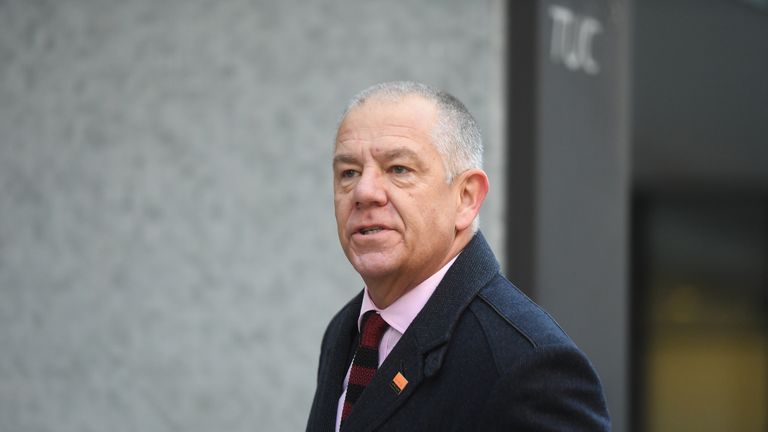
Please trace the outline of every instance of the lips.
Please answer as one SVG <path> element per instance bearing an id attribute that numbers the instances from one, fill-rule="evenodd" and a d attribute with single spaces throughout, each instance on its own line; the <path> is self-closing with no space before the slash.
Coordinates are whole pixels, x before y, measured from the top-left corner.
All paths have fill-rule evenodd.
<path id="1" fill-rule="evenodd" d="M 372 224 L 368 225 L 364 225 L 358 226 L 351 233 L 363 236 L 369 236 L 385 231 L 390 230 L 390 228 L 384 225 Z"/>
<path id="2" fill-rule="evenodd" d="M 358 233 L 362 234 L 363 235 L 368 235 L 377 233 L 383 230 L 383 228 L 378 226 L 373 227 L 365 228 L 359 230 Z"/>

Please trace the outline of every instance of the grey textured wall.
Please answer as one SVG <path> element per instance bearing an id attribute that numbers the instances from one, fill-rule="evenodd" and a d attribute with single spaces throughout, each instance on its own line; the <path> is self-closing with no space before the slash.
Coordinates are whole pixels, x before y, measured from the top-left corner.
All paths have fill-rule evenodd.
<path id="1" fill-rule="evenodd" d="M 381 1 L 49 0 L 0 0 L 0 431 L 295 431 L 303 428 L 312 394 L 321 332 L 336 309 L 362 286 L 338 247 L 333 219 L 329 159 L 336 118 L 347 97 L 366 86 L 387 79 L 417 79 L 447 89 L 466 102 L 486 132 L 490 175 L 496 186 L 483 222 L 493 244 L 501 245 L 499 89 L 499 1 Z"/>

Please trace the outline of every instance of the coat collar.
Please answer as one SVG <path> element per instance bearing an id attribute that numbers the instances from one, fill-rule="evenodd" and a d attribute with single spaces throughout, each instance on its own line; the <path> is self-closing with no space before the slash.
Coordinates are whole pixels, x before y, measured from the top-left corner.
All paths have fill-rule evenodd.
<path id="1" fill-rule="evenodd" d="M 467 245 L 454 264 L 448 271 L 430 299 L 408 329 L 412 333 L 420 352 L 426 353 L 435 348 L 446 343 L 449 339 L 454 326 L 463 312 L 481 288 L 487 284 L 499 271 L 499 265 L 481 232 L 478 232 Z"/>
<path id="2" fill-rule="evenodd" d="M 338 403 L 343 387 L 343 380 L 352 358 L 357 342 L 357 320 L 362 300 L 362 292 L 345 305 L 332 320 L 322 344 L 321 362 L 318 371 L 318 386 L 309 421 L 307 431 L 330 431 L 334 430 L 337 412 Z"/>
<path id="3" fill-rule="evenodd" d="M 424 379 L 436 375 L 441 367 L 448 343 L 455 325 L 464 311 L 481 288 L 487 284 L 499 271 L 499 265 L 482 234 L 478 232 L 468 244 L 438 286 L 430 299 L 415 319 L 379 369 L 371 382 L 356 403 L 355 407 L 343 426 L 341 431 L 371 431 L 385 421 L 417 388 Z M 409 382 L 401 392 L 397 392 L 391 383 L 399 372 Z M 355 316 L 344 320 L 354 326 Z M 360 301 L 357 297 L 351 304 L 359 306 Z"/>

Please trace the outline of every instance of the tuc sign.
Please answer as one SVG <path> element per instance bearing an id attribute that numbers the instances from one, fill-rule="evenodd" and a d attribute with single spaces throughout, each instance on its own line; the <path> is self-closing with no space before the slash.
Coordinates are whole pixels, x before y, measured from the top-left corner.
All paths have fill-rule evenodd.
<path id="1" fill-rule="evenodd" d="M 592 48 L 594 38 L 604 29 L 601 23 L 593 17 L 577 14 L 565 7 L 552 4 L 549 8 L 549 14 L 552 20 L 552 29 L 550 45 L 550 58 L 556 63 L 561 63 L 571 70 L 581 70 L 588 74 L 593 75 L 599 73 L 600 67 L 593 55 Z"/>

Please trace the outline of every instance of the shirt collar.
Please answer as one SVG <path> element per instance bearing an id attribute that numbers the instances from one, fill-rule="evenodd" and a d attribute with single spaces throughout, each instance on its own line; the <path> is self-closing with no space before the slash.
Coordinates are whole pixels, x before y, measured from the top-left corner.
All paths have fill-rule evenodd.
<path id="1" fill-rule="evenodd" d="M 396 300 L 391 305 L 384 309 L 379 309 L 370 298 L 367 285 L 365 288 L 360 313 L 358 319 L 358 329 L 360 332 L 360 327 L 362 318 L 365 313 L 372 310 L 379 313 L 387 324 L 401 334 L 403 334 L 424 306 L 436 289 L 448 270 L 458 257 L 458 254 L 434 274 Z"/>

